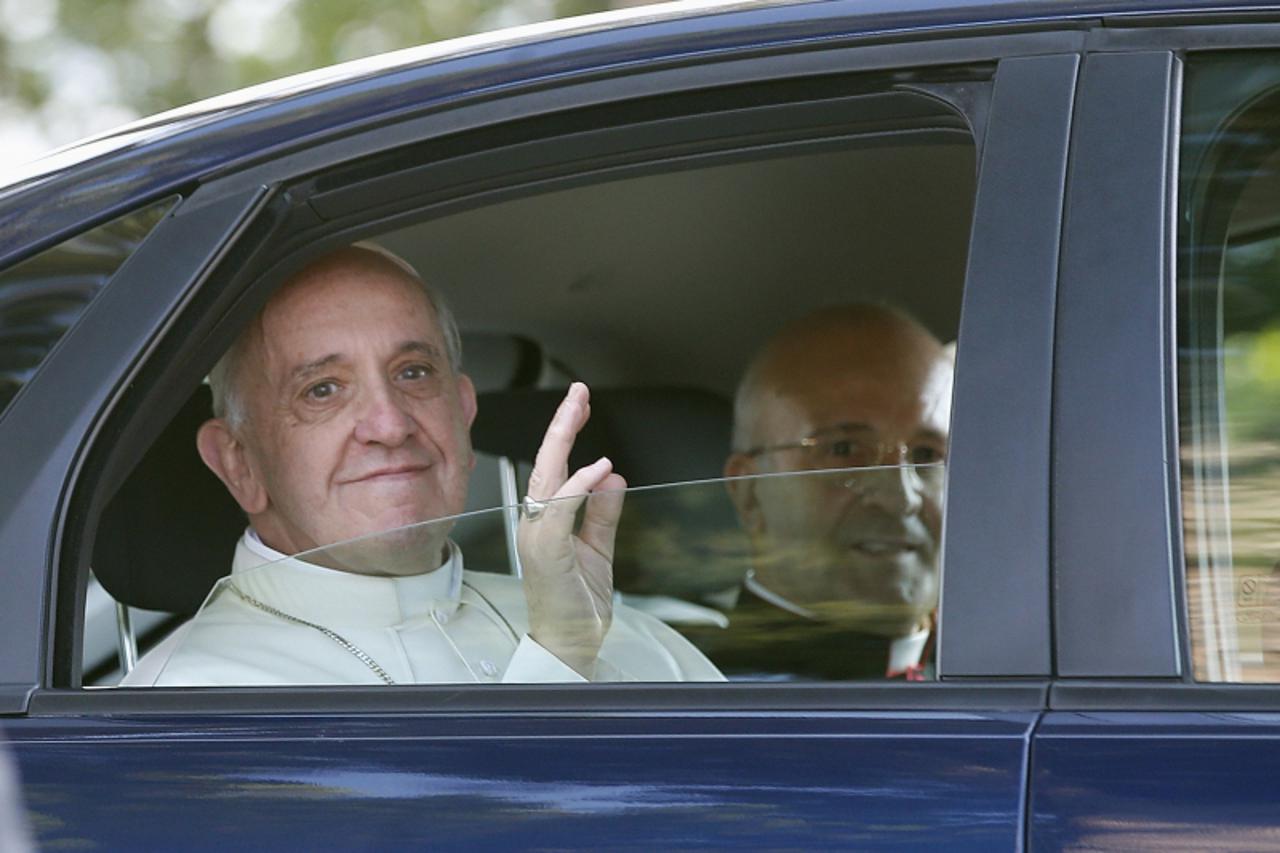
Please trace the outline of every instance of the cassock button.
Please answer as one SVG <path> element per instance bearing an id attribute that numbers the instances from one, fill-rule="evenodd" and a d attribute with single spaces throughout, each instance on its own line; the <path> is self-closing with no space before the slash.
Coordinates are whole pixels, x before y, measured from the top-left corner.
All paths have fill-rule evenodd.
<path id="1" fill-rule="evenodd" d="M 485 675 L 492 678 L 497 676 L 498 672 L 498 668 L 493 661 L 485 659 L 480 661 L 480 668 Z"/>

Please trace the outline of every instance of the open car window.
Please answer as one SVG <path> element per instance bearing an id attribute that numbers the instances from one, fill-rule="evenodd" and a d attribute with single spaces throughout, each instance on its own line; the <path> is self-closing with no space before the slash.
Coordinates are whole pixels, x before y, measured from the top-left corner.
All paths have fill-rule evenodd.
<path id="1" fill-rule="evenodd" d="M 190 375 L 171 384 L 193 390 L 166 399 L 170 418 L 151 443 L 96 451 L 121 457 L 92 540 L 92 570 L 114 602 L 161 615 L 145 625 L 120 628 L 119 653 L 106 632 L 83 632 L 82 671 L 65 674 L 70 685 L 113 686 L 133 663 L 132 648 L 171 647 L 235 559 L 246 511 L 196 450 L 198 431 L 219 412 L 204 375 L 294 276 L 327 255 L 358 243 L 392 253 L 451 309 L 462 346 L 449 367 L 475 390 L 475 412 L 444 414 L 420 394 L 419 427 L 464 424 L 475 462 L 468 479 L 450 479 L 451 499 L 414 519 L 474 510 L 453 532 L 468 571 L 513 574 L 512 546 L 501 523 L 523 494 L 545 427 L 570 381 L 590 386 L 592 415 L 575 440 L 570 471 L 607 455 L 630 486 L 655 486 L 754 473 L 808 472 L 846 466 L 855 447 L 859 466 L 899 461 L 925 467 L 945 459 L 953 349 L 958 333 L 981 149 L 965 104 L 990 86 L 991 66 L 892 74 L 838 75 L 803 86 L 744 87 L 713 99 L 696 97 L 584 111 L 571 122 L 530 120 L 447 143 L 429 139 L 298 178 L 272 200 L 281 232 L 258 244 L 250 231 L 233 250 L 243 262 L 215 272 L 208 293 L 241 294 L 232 313 L 182 316 L 191 339 L 209 342 L 200 358 L 172 360 Z M 754 641 L 727 649 L 720 624 L 746 584 L 752 512 L 724 483 L 628 493 L 613 566 L 622 603 L 683 642 L 666 651 L 709 659 L 714 677 L 850 679 L 932 675 L 932 604 L 900 631 L 855 621 L 858 631 L 879 638 L 876 663 L 761 667 L 757 646 L 812 659 L 807 644 Z M 772 381 L 803 384 L 805 400 L 784 424 L 773 416 L 784 407 L 766 403 L 759 435 L 740 446 L 735 399 L 746 371 L 768 343 L 792 325 L 862 312 L 927 345 L 928 362 L 878 344 L 851 319 L 843 339 L 884 357 L 865 372 L 836 345 L 798 357 Z M 871 564 L 933 561 L 933 576 L 912 594 L 935 599 L 940 497 L 924 501 L 914 492 L 907 498 L 857 498 L 883 505 L 865 543 L 846 546 Z M 797 530 L 841 504 L 787 483 L 818 482 L 808 473 L 760 486 L 768 515 Z M 312 366 L 361 349 L 346 338 L 373 297 L 353 294 L 339 323 L 314 325 Z M 704 499 L 738 566 L 711 570 L 705 535 L 674 507 Z M 797 570 L 751 594 L 832 606 L 818 581 Z M 916 446 L 916 424 L 899 422 L 895 388 L 914 398 L 918 381 L 932 402 L 913 415 L 935 426 L 936 446 Z M 276 487 L 290 471 L 330 474 L 300 446 L 290 459 L 274 452 Z M 506 660 L 495 652 L 489 666 L 432 679 L 401 667 L 393 680 L 452 681 L 474 673 L 502 680 Z M 340 459 L 353 435 L 334 430 L 323 439 L 325 458 Z M 929 516 L 930 540 L 901 528 L 904 515 Z M 312 327 L 308 322 L 280 322 L 263 341 Z M 839 659 L 844 636 L 831 635 L 821 659 Z M 357 532 L 339 523 L 337 533 L 308 540 L 329 543 Z M 489 523 L 487 535 L 467 533 L 480 519 Z M 888 648 L 908 636 L 906 657 Z M 146 660 L 128 683 L 146 682 Z M 735 453 L 753 463 L 728 469 Z M 120 418 L 147 419 L 122 407 Z M 450 348 L 432 337 L 437 356 Z"/>
<path id="2" fill-rule="evenodd" d="M 612 618 L 591 681 L 792 681 L 932 678 L 944 462 L 780 473 L 633 489 L 548 501 L 531 512 L 527 505 L 504 506 L 407 526 L 284 557 L 247 532 L 238 546 L 231 575 L 218 582 L 197 614 L 142 660 L 125 683 L 170 686 L 584 682 L 539 640 L 535 612 L 544 589 L 574 595 L 556 573 L 567 571 L 535 539 L 550 525 L 572 525 L 586 586 L 606 600 Z M 582 527 L 589 501 L 620 506 L 610 576 L 606 542 Z M 752 529 L 751 501 L 790 500 L 797 509 L 786 525 Z M 472 545 L 495 539 L 513 542 L 509 560 L 470 559 Z M 893 519 L 880 509 L 887 501 L 916 501 L 919 510 Z"/>

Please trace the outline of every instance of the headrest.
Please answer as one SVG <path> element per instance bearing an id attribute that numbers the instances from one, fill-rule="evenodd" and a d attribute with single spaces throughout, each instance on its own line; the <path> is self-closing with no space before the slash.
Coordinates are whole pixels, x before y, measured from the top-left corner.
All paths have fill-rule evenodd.
<path id="1" fill-rule="evenodd" d="M 196 431 L 213 414 L 208 386 L 202 385 L 158 438 L 108 504 L 99 523 L 94 550 L 93 570 L 100 583 L 115 599 L 140 608 L 193 615 L 217 579 L 229 572 L 236 542 L 246 526 L 245 516 L 218 478 L 205 466 L 196 449 Z"/>
<path id="2" fill-rule="evenodd" d="M 590 463 L 606 455 L 631 486 L 720 477 L 729 445 L 732 413 L 730 400 L 706 390 L 682 387 L 591 389 L 591 416 L 576 441 L 570 459 L 570 471 Z M 519 389 L 479 394 L 477 417 L 472 428 L 472 444 L 476 450 L 532 464 L 548 423 L 565 394 L 564 389 Z"/>
<path id="3" fill-rule="evenodd" d="M 730 441 L 732 409 L 729 399 L 701 389 L 674 387 L 591 389 L 591 416 L 577 438 L 569 461 L 570 472 L 607 455 L 631 487 L 721 477 Z M 676 595 L 693 600 L 736 584 L 745 566 L 736 515 L 723 486 L 711 484 L 678 491 L 659 490 L 627 501 L 618 525 L 613 569 L 615 589 L 626 593 Z M 565 391 L 532 389 L 481 394 L 472 433 L 474 449 L 532 465 L 546 428 Z M 727 562 L 727 571 L 715 568 Z"/>

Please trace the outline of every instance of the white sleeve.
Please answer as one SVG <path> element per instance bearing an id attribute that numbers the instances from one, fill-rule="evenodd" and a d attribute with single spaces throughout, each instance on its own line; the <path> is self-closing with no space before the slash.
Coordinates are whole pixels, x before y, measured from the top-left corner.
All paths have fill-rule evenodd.
<path id="1" fill-rule="evenodd" d="M 501 683 L 586 683 L 587 679 L 531 638 L 527 633 L 521 639 L 503 675 Z"/>
<path id="2" fill-rule="evenodd" d="M 194 623 L 194 618 L 182 624 L 140 658 L 130 673 L 123 677 L 119 686 L 160 686 L 161 677 L 174 653 L 181 644 Z"/>

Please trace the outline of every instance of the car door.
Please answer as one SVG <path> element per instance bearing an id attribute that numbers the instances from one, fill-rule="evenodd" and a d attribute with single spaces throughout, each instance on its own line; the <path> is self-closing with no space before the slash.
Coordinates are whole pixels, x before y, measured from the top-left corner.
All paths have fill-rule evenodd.
<path id="1" fill-rule="evenodd" d="M 1054 431 L 1054 577 L 1057 680 L 1033 745 L 1030 844 L 1034 849 L 1271 849 L 1275 843 L 1274 775 L 1280 719 L 1272 669 L 1272 449 L 1263 427 L 1271 421 L 1260 348 L 1273 318 L 1275 199 L 1271 183 L 1274 106 L 1277 26 L 1269 16 L 1202 28 L 1118 27 L 1097 36 L 1082 69 L 1058 304 Z"/>
<path id="2" fill-rule="evenodd" d="M 381 848 L 414 844 L 645 848 L 713 845 L 917 848 L 1021 849 L 1030 736 L 1043 709 L 1049 666 L 1049 431 L 1059 237 L 1081 34 L 1075 26 L 939 40 L 848 34 L 822 50 L 799 52 L 765 30 L 749 39 L 712 17 L 673 30 L 704 47 L 720 36 L 737 46 L 671 68 L 681 40 L 657 25 L 618 32 L 612 50 L 647 58 L 622 70 L 593 65 L 563 81 L 508 79 L 501 97 L 447 92 L 451 64 L 409 70 L 427 107 L 369 131 L 269 158 L 200 182 L 127 261 L 0 423 L 0 459 L 13 476 L 5 492 L 0 544 L 13 582 L 4 606 L 3 721 L 37 839 L 44 845 L 91 842 L 110 847 Z M 960 324 L 945 528 L 937 681 L 919 684 L 858 683 L 654 685 L 86 689 L 79 672 L 82 603 L 97 523 L 115 488 L 233 334 L 267 297 L 262 275 L 311 243 L 346 239 L 429 206 L 484 207 L 486 194 L 538 195 L 541 181 L 591 184 L 612 168 L 669 175 L 694 155 L 755 161 L 766 145 L 821 148 L 864 135 L 868 115 L 900 131 L 898 104 L 919 105 L 921 98 L 944 105 L 970 123 L 976 170 Z M 817 27 L 816 11 L 798 5 L 797 21 Z M 523 53 L 503 55 L 517 71 Z"/>

